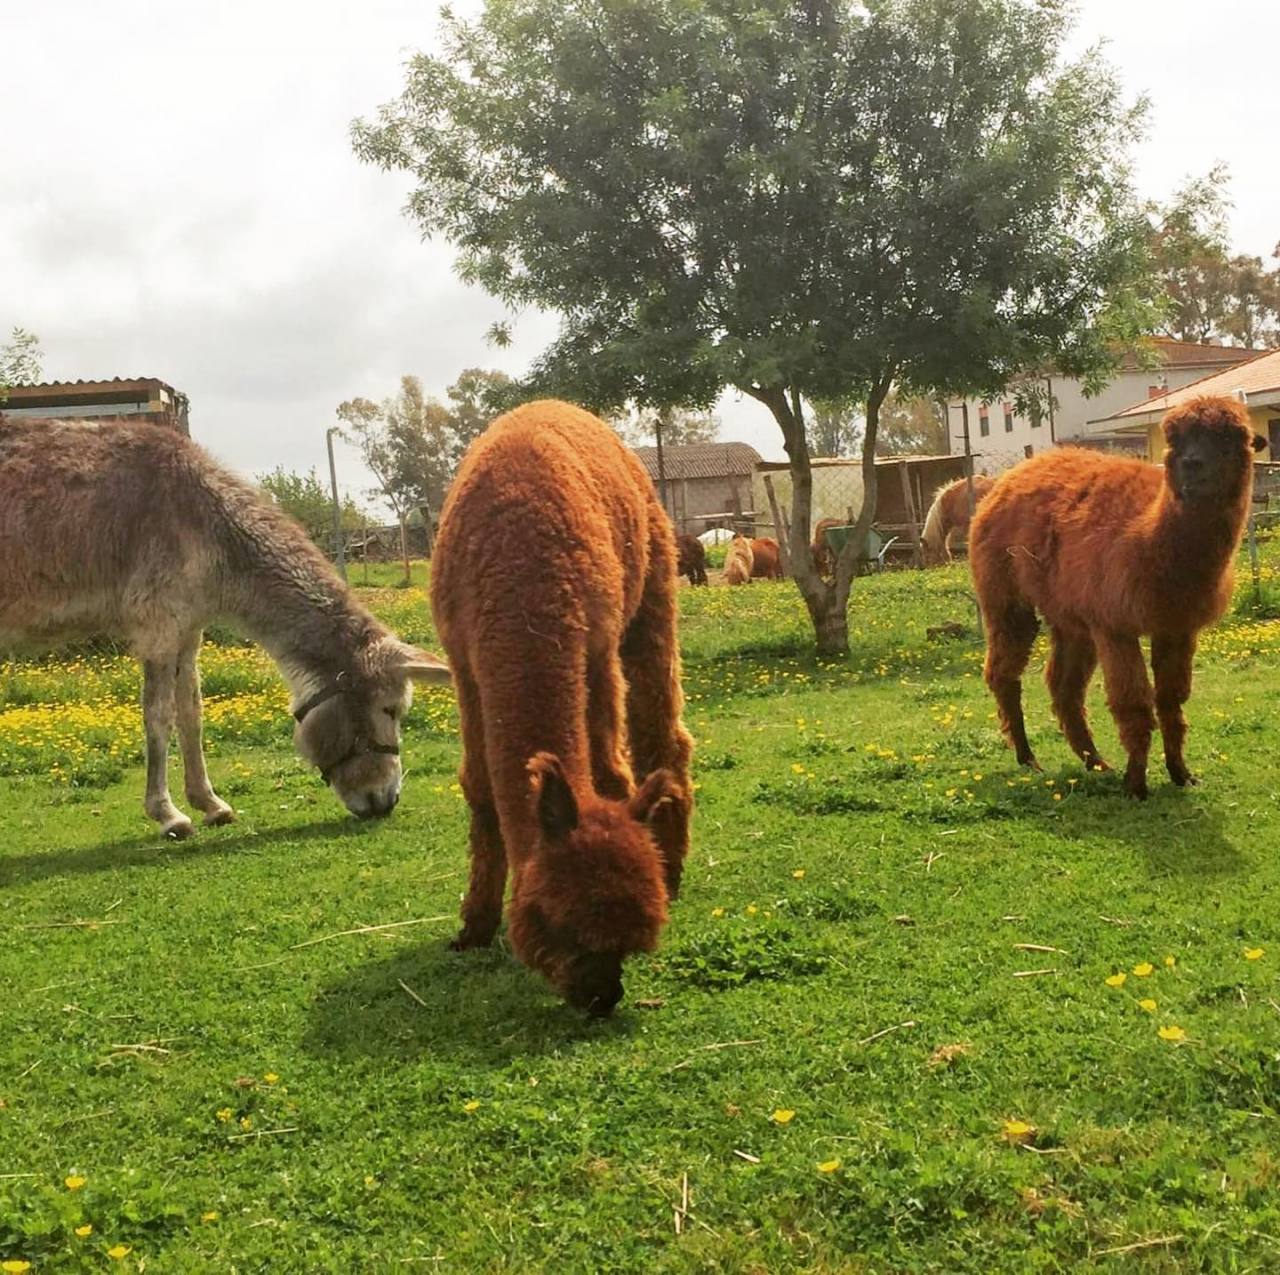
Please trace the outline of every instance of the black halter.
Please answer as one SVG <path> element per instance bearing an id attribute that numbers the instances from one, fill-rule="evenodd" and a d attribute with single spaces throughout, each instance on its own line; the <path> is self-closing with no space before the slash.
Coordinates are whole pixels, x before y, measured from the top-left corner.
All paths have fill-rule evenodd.
<path id="1" fill-rule="evenodd" d="M 364 743 L 363 737 L 357 735 L 352 747 L 346 754 L 326 767 L 318 768 L 322 779 L 326 784 L 330 784 L 332 774 L 336 769 L 354 758 L 371 753 L 385 755 L 398 756 L 400 752 L 399 744 Z M 315 693 L 302 703 L 293 713 L 296 722 L 301 723 L 308 714 L 321 704 L 338 695 L 347 693 L 348 688 L 336 683 Z"/>

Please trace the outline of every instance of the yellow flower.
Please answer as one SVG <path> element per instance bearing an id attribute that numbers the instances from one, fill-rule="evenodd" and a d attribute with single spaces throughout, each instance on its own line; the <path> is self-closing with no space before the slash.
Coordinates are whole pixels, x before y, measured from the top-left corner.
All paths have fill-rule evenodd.
<path id="1" fill-rule="evenodd" d="M 800 775 L 804 773 L 805 767 L 800 763 L 793 763 L 791 768 L 794 774 Z"/>
<path id="2" fill-rule="evenodd" d="M 806 875 L 806 870 L 802 868 L 792 871 L 792 877 L 797 880 L 803 880 Z"/>
<path id="3" fill-rule="evenodd" d="M 1035 1126 L 1019 1119 L 1007 1119 L 1001 1125 L 1001 1136 L 1007 1141 L 1017 1143 L 1029 1141 L 1036 1131 Z"/>
<path id="4" fill-rule="evenodd" d="M 725 916 L 725 907 L 717 907 L 712 909 L 711 914 L 713 918 L 721 918 Z"/>
<path id="5" fill-rule="evenodd" d="M 247 1131 L 251 1129 L 253 1124 L 252 1118 L 249 1116 L 243 1116 L 239 1122 L 241 1128 Z"/>
<path id="6" fill-rule="evenodd" d="M 1148 962 L 1142 962 L 1134 966 L 1132 973 L 1136 976 L 1144 978 L 1150 976 L 1154 971 L 1154 966 Z"/>
<path id="7" fill-rule="evenodd" d="M 1157 1008 L 1157 1003 L 1154 999 L 1144 998 L 1137 1002 L 1140 1008 L 1149 1013 L 1154 1012 Z"/>
<path id="8" fill-rule="evenodd" d="M 1172 955 L 1166 955 L 1163 959 L 1164 966 L 1171 969 L 1175 967 L 1176 963 L 1175 957 Z"/>
<path id="9" fill-rule="evenodd" d="M 93 1225 L 88 1223 L 75 1228 L 74 1232 L 77 1237 L 84 1238 L 88 1237 L 93 1232 Z"/>
<path id="10" fill-rule="evenodd" d="M 757 905 L 751 904 L 746 907 L 745 911 L 747 915 L 755 915 L 758 910 Z"/>
<path id="11" fill-rule="evenodd" d="M 118 1244 L 107 1250 L 107 1255 L 113 1260 L 119 1261 L 125 1257 L 131 1250 L 131 1246 L 122 1244 Z"/>
<path id="12" fill-rule="evenodd" d="M 77 1191 L 83 1188 L 86 1183 L 86 1178 L 78 1175 L 72 1175 L 64 1178 L 64 1185 L 70 1191 Z"/>
<path id="13" fill-rule="evenodd" d="M 975 772 L 972 776 L 973 782 L 980 782 L 984 777 L 982 773 Z"/>
<path id="14" fill-rule="evenodd" d="M 279 1079 L 279 1075 L 273 1072 L 264 1073 L 263 1079 L 266 1084 L 273 1085 L 277 1083 Z"/>
<path id="15" fill-rule="evenodd" d="M 841 1160 L 837 1157 L 832 1159 L 820 1162 L 816 1166 L 819 1172 L 826 1174 L 834 1173 L 841 1166 Z"/>
<path id="16" fill-rule="evenodd" d="M 1261 959 L 1265 953 L 1265 949 L 1259 947 L 1257 948 L 1246 948 L 1243 953 L 1245 960 L 1254 961 Z"/>
<path id="17" fill-rule="evenodd" d="M 219 1122 L 226 1123 L 232 1118 L 232 1109 L 224 1107 L 216 1112 L 216 1117 Z"/>
<path id="18" fill-rule="evenodd" d="M 1185 1040 L 1186 1036 L 1185 1030 L 1178 1026 L 1169 1025 L 1159 1028 L 1158 1033 L 1159 1037 L 1163 1040 L 1173 1042 L 1179 1042 Z"/>
<path id="19" fill-rule="evenodd" d="M 481 1105 L 479 1101 L 473 1099 L 463 1104 L 463 1112 L 470 1113 L 476 1111 Z"/>
<path id="20" fill-rule="evenodd" d="M 0 1262 L 0 1271 L 6 1272 L 9 1275 L 22 1275 L 31 1269 L 31 1263 L 24 1260 L 13 1259 Z"/>
<path id="21" fill-rule="evenodd" d="M 1104 980 L 1107 986 L 1114 988 L 1118 988 L 1123 986 L 1127 977 L 1123 972 L 1119 972 L 1108 977 Z"/>
<path id="22" fill-rule="evenodd" d="M 774 1111 L 771 1118 L 774 1122 L 780 1125 L 784 1125 L 790 1122 L 796 1114 L 794 1110 L 779 1108 Z"/>
<path id="23" fill-rule="evenodd" d="M 210 1223 L 218 1220 L 220 1215 L 215 1209 L 202 1213 L 200 1219 L 202 1223 Z"/>
<path id="24" fill-rule="evenodd" d="M 1053 793 L 1053 801 L 1062 801 L 1062 794 L 1057 792 Z"/>

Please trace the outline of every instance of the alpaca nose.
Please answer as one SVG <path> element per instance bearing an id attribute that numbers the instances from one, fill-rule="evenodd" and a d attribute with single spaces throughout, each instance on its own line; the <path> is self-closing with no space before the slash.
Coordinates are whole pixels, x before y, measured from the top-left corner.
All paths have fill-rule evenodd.
<path id="1" fill-rule="evenodd" d="M 398 804 L 399 792 L 398 788 L 391 788 L 379 793 L 371 793 L 366 796 L 363 807 L 355 813 L 362 819 L 375 818 L 382 818 L 388 816 Z"/>

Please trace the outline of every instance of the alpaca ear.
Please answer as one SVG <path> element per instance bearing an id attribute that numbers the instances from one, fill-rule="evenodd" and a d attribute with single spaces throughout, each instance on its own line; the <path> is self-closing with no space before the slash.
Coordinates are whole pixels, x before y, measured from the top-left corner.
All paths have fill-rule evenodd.
<path id="1" fill-rule="evenodd" d="M 447 664 L 438 657 L 417 647 L 402 643 L 398 643 L 388 666 L 392 670 L 415 682 L 432 683 L 447 683 L 452 681 L 452 674 Z"/>
<path id="2" fill-rule="evenodd" d="M 667 803 L 675 801 L 681 794 L 680 786 L 671 772 L 663 768 L 651 773 L 629 800 L 628 808 L 632 818 L 641 823 L 647 823 L 657 809 Z"/>
<path id="3" fill-rule="evenodd" d="M 1252 437 L 1252 447 L 1254 451 L 1259 452 L 1265 450 L 1268 445 L 1268 440 L 1261 435 L 1255 433 Z"/>
<path id="4" fill-rule="evenodd" d="M 530 759 L 526 768 L 529 774 L 540 825 L 544 833 L 551 839 L 561 840 L 578 826 L 579 817 L 576 800 L 558 758 L 551 753 L 541 752 Z"/>

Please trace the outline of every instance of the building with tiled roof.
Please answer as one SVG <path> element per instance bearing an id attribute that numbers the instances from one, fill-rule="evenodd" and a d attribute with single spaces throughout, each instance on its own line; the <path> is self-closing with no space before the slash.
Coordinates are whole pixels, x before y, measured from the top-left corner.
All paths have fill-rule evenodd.
<path id="1" fill-rule="evenodd" d="M 1137 401 L 1109 415 L 1089 421 L 1089 433 L 1133 438 L 1152 461 L 1159 461 L 1165 449 L 1159 423 L 1167 411 L 1201 395 L 1221 395 L 1238 397 L 1246 404 L 1256 433 L 1266 441 L 1267 448 L 1254 454 L 1259 462 L 1270 462 L 1280 459 L 1280 350 L 1249 353 L 1247 360 L 1229 368 L 1204 375 L 1177 388 Z"/>
<path id="2" fill-rule="evenodd" d="M 1054 399 L 1054 410 L 1037 421 L 1017 411 L 1012 395 L 989 403 L 974 398 L 967 401 L 970 442 L 977 471 L 994 474 L 1023 458 L 1065 441 L 1142 455 L 1146 447 L 1142 438 L 1132 431 L 1109 431 L 1095 428 L 1095 423 L 1141 400 L 1155 397 L 1252 359 L 1259 353 L 1251 349 L 1181 341 L 1165 337 L 1152 337 L 1147 348 L 1157 361 L 1154 367 L 1143 367 L 1135 353 L 1127 354 L 1113 379 L 1097 396 L 1087 398 L 1078 379 L 1052 374 L 1045 379 Z M 964 405 L 958 400 L 950 404 L 949 421 L 952 453 L 964 452 Z"/>
<path id="3" fill-rule="evenodd" d="M 699 531 L 721 518 L 727 518 L 752 510 L 752 474 L 761 457 L 751 445 L 739 442 L 707 442 L 663 447 L 663 466 L 666 482 L 666 506 L 680 530 Z M 645 446 L 633 449 L 657 486 L 659 480 L 657 448 Z"/>
<path id="4" fill-rule="evenodd" d="M 56 382 L 11 387 L 4 401 L 0 403 L 0 415 L 11 418 L 26 417 L 59 417 L 118 423 L 144 421 L 172 428 L 189 437 L 189 404 L 187 396 L 157 378 L 143 377 L 92 381 Z"/>

